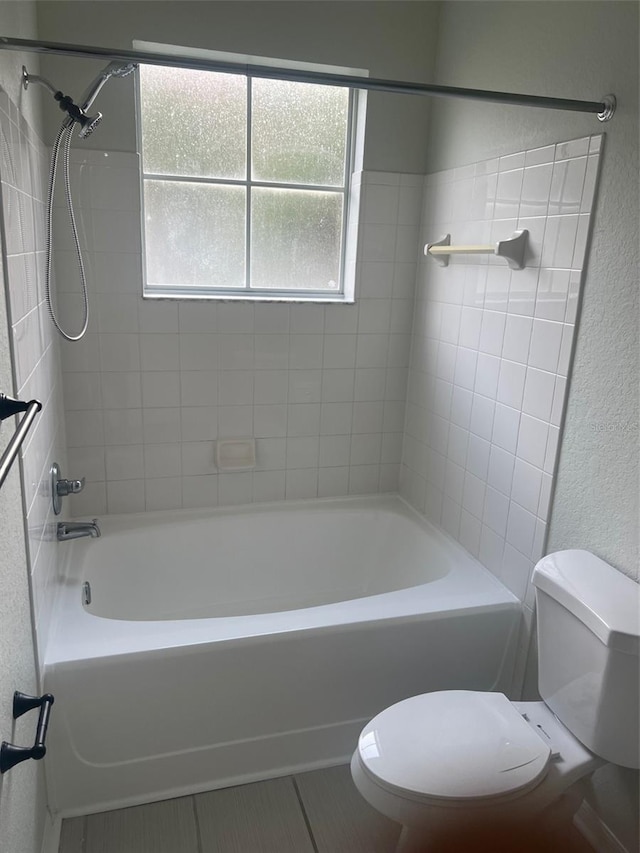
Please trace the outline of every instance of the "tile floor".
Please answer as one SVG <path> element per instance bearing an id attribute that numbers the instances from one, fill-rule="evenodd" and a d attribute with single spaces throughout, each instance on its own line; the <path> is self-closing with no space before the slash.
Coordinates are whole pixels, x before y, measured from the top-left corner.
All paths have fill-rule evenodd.
<path id="1" fill-rule="evenodd" d="M 59 853 L 394 853 L 400 835 L 400 826 L 379 815 L 360 797 L 351 780 L 349 767 L 345 765 L 171 800 L 65 820 L 63 824 Z M 574 828 L 560 834 L 547 835 L 538 842 L 521 840 L 518 845 L 519 853 L 593 853 L 592 849 Z M 514 853 L 513 838 L 474 846 L 477 853 Z M 463 840 L 463 847 L 446 845 L 447 853 L 473 853 Z"/>
<path id="2" fill-rule="evenodd" d="M 401 827 L 376 813 L 359 795 L 352 783 L 348 765 L 322 770 L 130 808 L 64 820 L 59 853 L 394 853 Z"/>

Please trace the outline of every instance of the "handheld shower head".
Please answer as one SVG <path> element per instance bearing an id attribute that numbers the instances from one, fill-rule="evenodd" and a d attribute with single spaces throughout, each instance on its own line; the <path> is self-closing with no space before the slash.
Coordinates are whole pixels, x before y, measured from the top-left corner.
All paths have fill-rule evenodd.
<path id="1" fill-rule="evenodd" d="M 112 77 L 125 77 L 132 73 L 138 66 L 134 63 L 129 63 L 111 62 L 103 69 L 87 89 L 80 100 L 81 108 L 84 111 L 88 110 L 106 82 Z"/>
<path id="2" fill-rule="evenodd" d="M 87 116 L 85 113 L 80 121 L 82 126 L 78 134 L 79 138 L 84 139 L 93 133 L 103 119 L 103 114 L 99 112 L 94 116 Z"/>

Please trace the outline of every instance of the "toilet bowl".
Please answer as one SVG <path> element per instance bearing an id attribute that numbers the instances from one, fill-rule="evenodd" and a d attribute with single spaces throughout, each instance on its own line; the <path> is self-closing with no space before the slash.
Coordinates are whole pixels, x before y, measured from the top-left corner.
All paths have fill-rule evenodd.
<path id="1" fill-rule="evenodd" d="M 467 691 L 445 691 L 416 696 L 396 704 L 377 715 L 363 730 L 351 763 L 352 776 L 359 791 L 374 808 L 391 819 L 418 832 L 422 840 L 431 832 L 440 832 L 465 820 L 512 818 L 526 820 L 556 804 L 563 795 L 605 762 L 585 748 L 552 713 L 543 702 L 510 702 L 504 694 Z M 564 798 L 563 813 L 578 807 L 581 795 Z"/>
<path id="2" fill-rule="evenodd" d="M 376 810 L 404 826 L 398 851 L 427 850 L 430 838 L 466 823 L 538 820 L 567 822 L 583 800 L 584 783 L 597 768 L 610 761 L 632 767 L 640 766 L 638 735 L 638 657 L 640 650 L 640 587 L 586 551 L 570 551 L 544 557 L 535 570 L 539 647 L 540 692 L 544 701 L 514 702 L 501 693 L 458 690 L 427 693 L 406 699 L 380 712 L 363 729 L 351 762 L 352 777 L 360 793 Z"/>

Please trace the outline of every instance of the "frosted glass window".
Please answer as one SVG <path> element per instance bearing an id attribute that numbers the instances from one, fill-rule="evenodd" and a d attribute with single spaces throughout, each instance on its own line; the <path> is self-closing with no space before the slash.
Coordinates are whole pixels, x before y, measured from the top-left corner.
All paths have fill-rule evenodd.
<path id="1" fill-rule="evenodd" d="M 256 288 L 336 290 L 339 282 L 342 211 L 342 197 L 336 193 L 279 189 L 254 188 L 252 195 L 252 243 L 251 284 Z"/>
<path id="2" fill-rule="evenodd" d="M 178 285 L 191 288 L 236 288 L 245 286 L 245 187 L 208 184 L 155 181 L 145 181 L 144 195 L 146 272 L 148 285 L 162 287 Z"/>
<path id="3" fill-rule="evenodd" d="M 138 74 L 137 120 L 141 165 L 145 275 L 144 294 L 148 296 L 288 299 L 343 299 L 345 225 L 351 174 L 351 141 L 357 94 L 347 88 L 260 78 L 248 75 L 141 65 Z"/>
<path id="4" fill-rule="evenodd" d="M 140 70 L 140 102 L 144 172 L 153 174 L 243 179 L 246 175 L 247 97 L 247 80 L 244 76 L 167 67 L 141 65 Z"/>
<path id="5" fill-rule="evenodd" d="M 344 183 L 346 140 L 348 120 L 349 93 L 347 89 L 321 85 L 255 78 L 252 83 L 252 178 L 257 181 L 339 186 Z"/>

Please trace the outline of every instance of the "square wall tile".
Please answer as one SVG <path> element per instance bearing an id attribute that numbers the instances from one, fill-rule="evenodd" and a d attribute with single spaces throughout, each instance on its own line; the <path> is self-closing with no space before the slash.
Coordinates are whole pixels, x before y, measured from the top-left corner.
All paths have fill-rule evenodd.
<path id="1" fill-rule="evenodd" d="M 563 324 L 536 318 L 533 322 L 533 328 L 528 363 L 532 367 L 537 368 L 555 373 L 558 367 L 563 331 Z"/>
<path id="2" fill-rule="evenodd" d="M 217 473 L 215 462 L 215 442 L 211 441 L 204 441 L 200 442 L 183 442 L 180 444 L 181 452 L 181 469 L 184 477 L 203 475 L 209 475 Z"/>
<path id="3" fill-rule="evenodd" d="M 106 372 L 102 371 L 101 379 L 102 406 L 106 409 L 119 409 L 124 408 L 137 409 L 141 407 L 142 394 L 141 375 L 138 371 L 114 372 Z M 67 383 L 67 374 L 64 378 L 65 388 Z"/>
<path id="4" fill-rule="evenodd" d="M 291 469 L 287 468 L 286 477 L 285 498 L 288 500 L 313 498 L 317 497 L 318 485 L 318 468 L 298 469 Z"/>
<path id="5" fill-rule="evenodd" d="M 523 414 L 520 420 L 520 424 L 516 454 L 520 458 L 540 468 L 544 465 L 549 427 L 545 422 L 525 414 Z"/>
<path id="6" fill-rule="evenodd" d="M 174 407 L 180 405 L 180 380 L 178 371 L 159 371 L 155 372 L 145 372 L 141 373 L 142 389 L 142 407 Z"/>
<path id="7" fill-rule="evenodd" d="M 218 475 L 218 501 L 219 505 L 240 505 L 252 502 L 253 492 L 253 475 L 250 471 L 241 473 L 222 473 Z"/>
<path id="8" fill-rule="evenodd" d="M 580 209 L 587 165 L 587 157 L 579 157 L 561 161 L 556 160 L 553 169 L 553 174 L 549 197 L 549 215 L 579 213 Z"/>
<path id="9" fill-rule="evenodd" d="M 156 511 L 182 508 L 182 481 L 179 476 L 155 478 L 150 477 L 145 472 L 145 511 Z"/>
<path id="10" fill-rule="evenodd" d="M 524 599 L 534 563 L 514 548 L 511 544 L 507 543 L 505 546 L 500 574 L 500 577 L 503 582 L 522 602 Z"/>
<path id="11" fill-rule="evenodd" d="M 106 447 L 104 453 L 106 472 L 106 477 L 108 481 L 135 479 L 140 479 L 144 477 L 144 448 L 142 444 L 136 445 L 117 445 Z"/>
<path id="12" fill-rule="evenodd" d="M 528 359 L 529 347 L 533 324 L 533 320 L 529 317 L 510 314 L 506 316 L 504 340 L 503 344 L 502 357 L 510 361 L 526 364 Z"/>
<path id="13" fill-rule="evenodd" d="M 349 470 L 349 494 L 375 494 L 379 489 L 380 465 L 371 464 L 369 465 L 352 465 Z"/>
<path id="14" fill-rule="evenodd" d="M 508 519 L 506 534 L 506 541 L 522 554 L 529 558 L 532 550 L 535 531 L 536 521 L 535 515 L 527 511 L 516 503 L 512 501 L 509 506 Z"/>
<path id="15" fill-rule="evenodd" d="M 284 470 L 271 471 L 254 472 L 253 477 L 253 502 L 280 501 L 285 499 L 286 481 L 286 474 Z"/>
<path id="16" fill-rule="evenodd" d="M 528 367 L 526 374 L 522 411 L 539 419 L 548 421 L 550 419 L 554 397 L 556 378 L 554 374 Z"/>
<path id="17" fill-rule="evenodd" d="M 525 168 L 524 172 L 519 209 L 519 216 L 546 216 L 549 208 L 549 199 L 553 170 L 553 163 L 549 162 L 542 165 L 530 165 Z"/>
<path id="18" fill-rule="evenodd" d="M 526 375 L 526 369 L 524 365 L 506 360 L 502 360 L 500 370 L 497 393 L 497 401 L 505 405 L 515 409 L 520 409 L 522 405 Z"/>
<path id="19" fill-rule="evenodd" d="M 131 479 L 133 480 L 107 482 L 107 511 L 111 514 L 132 513 L 143 512 L 145 509 L 145 483 L 144 479 Z"/>
<path id="20" fill-rule="evenodd" d="M 320 468 L 318 472 L 318 497 L 331 497 L 346 496 L 349 492 L 349 467 L 331 467 L 329 468 Z"/>
<path id="21" fill-rule="evenodd" d="M 487 482 L 489 486 L 507 496 L 511 495 L 512 491 L 513 475 L 515 460 L 515 456 L 496 445 L 491 446 Z"/>
<path id="22" fill-rule="evenodd" d="M 511 493 L 511 498 L 523 508 L 535 515 L 539 507 L 543 474 L 542 470 L 532 466 L 520 459 L 516 459 L 515 463 Z"/>
<path id="23" fill-rule="evenodd" d="M 180 431 L 181 441 L 185 442 L 202 441 L 209 441 L 218 437 L 218 407 L 213 407 L 199 406 L 195 407 L 183 406 L 180 410 Z"/>
<path id="24" fill-rule="evenodd" d="M 186 509 L 193 508 L 216 507 L 218 502 L 217 479 L 216 475 L 207 475 L 205 476 L 183 476 L 181 481 L 182 499 L 182 506 Z"/>

